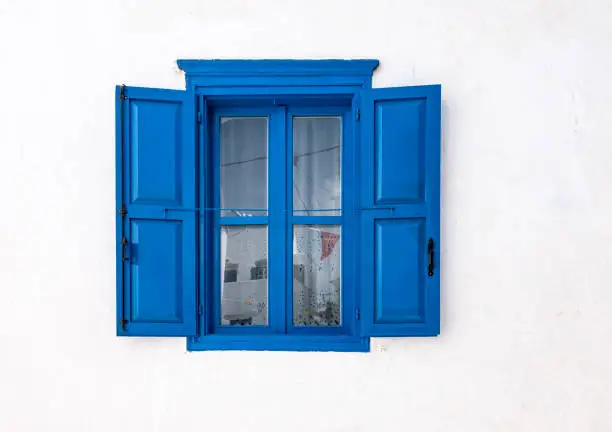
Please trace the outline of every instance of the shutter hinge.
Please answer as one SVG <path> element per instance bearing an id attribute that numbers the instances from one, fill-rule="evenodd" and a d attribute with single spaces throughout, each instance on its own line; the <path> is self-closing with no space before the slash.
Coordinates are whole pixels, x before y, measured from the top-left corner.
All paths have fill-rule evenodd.
<path id="1" fill-rule="evenodd" d="M 121 207 L 118 211 L 118 212 L 121 216 L 125 216 L 127 214 L 127 210 L 124 204 L 123 203 Z"/>
<path id="2" fill-rule="evenodd" d="M 361 316 L 360 315 L 360 309 L 356 309 L 356 320 L 359 321 L 360 321 Z"/>
<path id="3" fill-rule="evenodd" d="M 120 89 L 119 100 L 123 101 L 127 100 L 127 96 L 125 95 L 125 91 L 126 87 L 123 83 L 120 87 Z"/>
<path id="4" fill-rule="evenodd" d="M 356 114 L 356 121 L 359 122 L 360 122 L 360 109 L 357 109 Z"/>
<path id="5" fill-rule="evenodd" d="M 123 262 L 127 262 L 130 261 L 129 257 L 127 254 L 128 241 L 126 237 L 125 236 L 121 238 L 122 252 L 122 260 Z"/>
<path id="6" fill-rule="evenodd" d="M 124 318 L 123 318 L 119 320 L 119 323 L 121 327 L 121 330 L 125 332 L 126 330 L 126 324 L 129 322 Z"/>

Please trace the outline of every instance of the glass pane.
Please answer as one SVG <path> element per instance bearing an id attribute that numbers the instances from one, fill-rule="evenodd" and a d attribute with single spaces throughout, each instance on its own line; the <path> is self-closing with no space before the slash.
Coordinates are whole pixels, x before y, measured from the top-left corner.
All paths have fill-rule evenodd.
<path id="1" fill-rule="evenodd" d="M 259 215 L 266 215 L 267 204 L 268 122 L 266 117 L 230 118 L 230 117 L 221 118 L 220 143 L 220 185 L 221 193 L 220 206 L 224 209 L 230 209 L 221 212 L 221 217 Z"/>
<path id="2" fill-rule="evenodd" d="M 295 225 L 293 235 L 293 322 L 295 326 L 338 326 L 341 322 L 340 306 L 341 302 L 341 250 L 340 227 L 336 225 Z"/>
<path id="3" fill-rule="evenodd" d="M 221 325 L 267 325 L 268 317 L 268 251 L 267 226 L 229 226 L 221 227 Z"/>
<path id="4" fill-rule="evenodd" d="M 341 161 L 342 123 L 340 117 L 294 117 L 293 125 L 293 207 L 295 215 L 340 215 L 341 203 Z"/>

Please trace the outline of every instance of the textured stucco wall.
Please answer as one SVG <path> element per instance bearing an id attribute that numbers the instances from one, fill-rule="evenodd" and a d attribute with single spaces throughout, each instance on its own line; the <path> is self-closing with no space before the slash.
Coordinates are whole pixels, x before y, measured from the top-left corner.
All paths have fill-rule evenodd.
<path id="1" fill-rule="evenodd" d="M 607 0 L 257 1 L 75 1 L 32 1 L 0 0 L 0 296 L 0 432 L 219 431 L 612 431 L 612 155 L 612 26 L 612 4 Z M 114 196 L 114 83 L 183 89 L 185 79 L 174 63 L 177 58 L 359 58 L 381 59 L 374 86 L 443 83 L 442 335 L 434 339 L 375 340 L 370 354 L 231 352 L 186 353 L 184 339 L 121 339 L 115 337 Z"/>

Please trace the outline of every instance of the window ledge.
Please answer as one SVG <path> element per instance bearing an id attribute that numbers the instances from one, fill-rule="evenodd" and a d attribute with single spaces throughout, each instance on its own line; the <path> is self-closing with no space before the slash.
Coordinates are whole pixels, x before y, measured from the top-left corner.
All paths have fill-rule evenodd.
<path id="1" fill-rule="evenodd" d="M 370 340 L 366 337 L 344 336 L 313 336 L 291 335 L 259 335 L 255 336 L 217 335 L 213 334 L 197 338 L 188 338 L 187 351 L 233 350 L 266 351 L 324 351 L 347 352 L 370 352 Z"/>

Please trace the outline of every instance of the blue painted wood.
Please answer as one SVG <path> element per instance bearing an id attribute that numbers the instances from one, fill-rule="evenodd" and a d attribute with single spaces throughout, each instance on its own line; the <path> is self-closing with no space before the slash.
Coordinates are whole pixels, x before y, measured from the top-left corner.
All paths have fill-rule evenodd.
<path id="1" fill-rule="evenodd" d="M 425 319 L 424 306 L 426 274 L 423 270 L 425 266 L 422 244 L 426 244 L 425 235 L 425 219 L 398 219 L 375 219 L 375 285 L 374 322 L 381 324 L 400 324 L 408 322 L 423 323 Z"/>
<path id="2" fill-rule="evenodd" d="M 311 94 L 304 94 L 297 96 L 295 94 L 270 96 L 269 91 L 267 95 L 254 95 L 247 97 L 243 95 L 208 95 L 206 99 L 209 106 L 218 109 L 226 107 L 235 108 L 244 108 L 245 104 L 251 107 L 265 107 L 271 104 L 278 106 L 292 106 L 294 109 L 306 112 L 311 111 L 315 106 L 320 114 L 332 114 L 338 112 L 337 108 L 329 106 L 331 96 L 337 105 L 343 107 L 351 107 L 352 95 L 347 93 L 330 96 Z M 313 89 L 309 88 L 310 92 Z"/>
<path id="3" fill-rule="evenodd" d="M 252 79 L 234 78 L 230 77 L 221 79 L 210 79 L 203 77 L 194 77 L 191 81 L 191 85 L 196 93 L 211 97 L 223 97 L 227 96 L 239 98 L 249 94 L 258 98 L 273 95 L 281 99 L 286 96 L 339 95 L 343 96 L 352 95 L 361 88 L 367 87 L 367 81 L 360 77 L 338 80 L 332 85 L 328 85 L 327 80 L 310 78 L 290 78 L 275 77 Z"/>
<path id="4" fill-rule="evenodd" d="M 232 350 L 277 351 L 325 351 L 348 352 L 368 352 L 370 348 L 369 338 L 365 337 L 340 335 L 307 335 L 303 334 L 287 335 L 275 335 L 249 334 L 239 335 L 213 334 L 196 340 L 192 338 L 188 339 L 187 349 L 191 351 Z"/>
<path id="5" fill-rule="evenodd" d="M 219 217 L 219 225 L 226 226 L 253 225 L 268 225 L 269 220 L 269 216 L 245 216 L 241 217 Z M 219 212 L 213 212 L 218 217 Z"/>
<path id="6" fill-rule="evenodd" d="M 255 334 L 249 330 L 240 335 L 240 329 L 221 329 L 216 335 L 212 326 L 214 310 L 212 281 L 219 267 L 213 256 L 218 244 L 213 244 L 217 212 L 195 210 L 217 208 L 213 198 L 214 163 L 212 153 L 211 125 L 215 122 L 209 108 L 270 106 L 270 102 L 282 111 L 294 106 L 294 112 L 306 112 L 315 106 L 321 114 L 330 114 L 334 106 L 350 107 L 342 121 L 352 129 L 357 111 L 365 103 L 361 91 L 371 89 L 371 72 L 379 65 L 377 60 L 353 61 L 302 60 L 294 61 L 197 61 L 178 62 L 186 72 L 187 92 L 181 110 L 189 112 L 181 140 L 197 130 L 199 136 L 197 181 L 193 178 L 194 202 L 188 203 L 182 193 L 185 186 L 182 169 L 175 172 L 160 160 L 143 160 L 135 179 L 139 183 L 132 197 L 130 189 L 125 197 L 136 198 L 137 203 L 131 203 L 127 229 L 137 226 L 140 235 L 150 233 L 157 222 L 180 228 L 163 228 L 160 238 L 171 249 L 186 245 L 185 227 L 191 219 L 200 221 L 191 238 L 198 239 L 200 264 L 194 273 L 199 280 L 198 304 L 202 307 L 198 334 L 189 333 L 188 346 L 189 350 L 235 349 L 317 351 L 369 351 L 369 338 L 358 335 L 356 301 L 351 302 L 350 295 L 356 295 L 361 287 L 356 274 L 359 238 L 356 228 L 365 213 L 360 211 L 358 168 L 359 157 L 343 157 L 343 177 L 355 179 L 352 183 L 343 182 L 343 215 L 339 217 L 343 226 L 343 279 L 352 288 L 343 299 L 343 321 L 348 325 L 338 329 L 295 329 L 295 334 Z M 396 206 L 394 214 L 405 218 L 420 217 L 426 213 L 426 204 L 414 202 L 412 206 Z M 293 222 L 291 212 L 283 209 L 279 200 L 279 212 L 269 212 L 268 221 L 273 226 L 283 219 L 286 234 Z M 164 306 L 155 312 L 169 322 L 179 315 L 169 299 Z M 144 102 L 166 97 L 172 94 L 162 90 L 144 89 L 147 94 L 140 95 Z M 158 181 L 159 188 L 142 183 L 148 173 L 160 169 L 164 175 Z M 356 129 L 344 137 L 350 141 L 344 147 L 356 149 L 356 143 L 361 141 L 361 130 Z M 167 133 L 162 150 L 166 160 L 172 161 L 171 142 L 177 138 Z M 143 299 L 140 317 L 152 314 L 151 303 Z M 145 334 L 155 334 L 156 329 L 143 324 L 137 328 Z M 385 193 L 399 187 L 383 179 Z M 169 261 L 170 254 L 165 250 L 152 255 Z M 202 122 L 196 127 L 196 101 L 202 115 Z M 144 103 L 139 107 L 142 112 L 150 111 L 150 104 Z M 270 312 L 281 316 L 282 307 Z M 133 96 L 140 89 L 129 89 L 128 93 Z M 177 279 L 178 271 L 171 271 L 172 278 Z M 274 182 L 272 188 L 280 188 L 280 182 Z M 133 175 L 128 166 L 125 176 Z M 293 200 L 289 194 L 285 207 Z M 285 279 L 290 275 L 285 264 Z M 436 219 L 428 217 L 426 225 Z M 172 110 L 166 107 L 166 118 Z M 284 295 L 286 305 L 291 297 Z M 279 122 L 279 130 L 287 124 Z M 136 324 L 128 324 L 133 332 Z M 168 299 L 167 292 L 159 292 Z M 278 159 L 286 158 L 279 152 Z M 271 244 L 270 249 L 281 249 Z M 118 279 L 121 266 L 118 261 Z M 425 196 L 428 192 L 426 179 Z M 118 246 L 117 257 L 121 250 Z"/>
<path id="7" fill-rule="evenodd" d="M 206 277 L 209 278 L 209 283 L 211 288 L 206 299 L 211 303 L 209 308 L 211 312 L 209 325 L 210 333 L 215 333 L 221 322 L 221 300 L 222 302 L 220 277 L 221 261 L 220 253 L 221 249 L 220 222 L 220 216 L 218 212 L 209 213 L 211 222 L 211 230 L 210 237 L 213 243 L 205 245 L 212 260 L 212 272 L 208 273 Z M 216 113 L 210 113 L 211 121 L 210 126 L 210 158 L 209 171 L 204 173 L 202 177 L 208 180 L 210 186 L 208 190 L 211 202 L 211 207 L 217 208 L 220 207 L 220 147 L 221 125 L 220 125 L 222 113 L 218 112 Z M 264 223 L 267 223 L 267 217 L 264 217 Z"/>
<path id="8" fill-rule="evenodd" d="M 215 242 L 212 233 L 213 213 L 204 210 L 200 214 L 198 229 L 199 247 L 198 285 L 199 289 L 198 294 L 199 323 L 198 324 L 199 334 L 190 340 L 197 342 L 199 338 L 212 333 L 213 307 L 213 287 L 210 275 L 214 274 L 213 254 L 211 245 Z M 212 178 L 208 173 L 212 173 L 212 146 L 211 141 L 209 108 L 207 100 L 201 96 L 197 96 L 198 117 L 201 118 L 198 130 L 198 144 L 196 148 L 198 155 L 198 166 L 196 186 L 199 190 L 197 204 L 203 208 L 210 208 L 214 207 L 212 193 Z"/>
<path id="9" fill-rule="evenodd" d="M 126 228 L 124 218 L 120 212 L 123 206 L 124 201 L 123 190 L 123 184 L 125 176 L 123 162 L 123 125 L 122 120 L 125 116 L 124 111 L 126 103 L 121 100 L 122 96 L 121 86 L 116 86 L 115 93 L 115 172 L 116 229 L 116 314 L 117 334 L 121 335 L 126 332 L 121 323 L 125 316 L 125 304 L 124 299 L 125 291 L 125 269 L 123 259 L 123 253 L 122 238 Z"/>
<path id="10" fill-rule="evenodd" d="M 342 246 L 342 260 L 341 264 L 342 270 L 342 325 L 351 335 L 360 336 L 360 329 L 357 320 L 358 299 L 359 299 L 357 270 L 358 252 L 359 219 L 356 210 L 359 204 L 357 191 L 359 182 L 358 177 L 357 162 L 359 158 L 359 147 L 356 134 L 356 110 L 347 109 L 343 114 L 343 145 L 342 164 L 342 229 L 343 233 Z"/>
<path id="11" fill-rule="evenodd" d="M 177 61 L 178 67 L 190 75 L 232 76 L 256 76 L 260 75 L 281 76 L 322 76 L 329 77 L 334 76 L 361 75 L 369 77 L 378 66 L 380 61 L 373 59 L 338 60 L 289 60 L 285 59 L 275 60 L 221 60 L 181 59 Z"/>
<path id="12" fill-rule="evenodd" d="M 375 204 L 384 204 L 414 202 L 418 202 L 423 199 L 424 189 L 425 156 L 423 143 L 425 128 L 425 99 L 412 99 L 410 100 L 379 100 L 374 103 L 375 116 L 374 133 L 375 168 L 376 174 Z"/>
<path id="13" fill-rule="evenodd" d="M 287 106 L 277 106 L 272 109 L 270 117 L 269 144 L 269 201 L 270 211 L 268 263 L 269 279 L 269 308 L 270 326 L 275 334 L 283 334 L 287 331 L 285 317 L 287 313 L 286 304 L 286 292 L 285 287 L 287 277 L 286 272 L 286 240 L 288 235 L 286 223 L 287 209 L 286 190 L 288 186 L 286 182 L 286 174 L 287 168 L 286 163 L 288 148 L 285 142 L 287 131 L 286 114 Z"/>
<path id="14" fill-rule="evenodd" d="M 130 283 L 131 323 L 182 323 L 184 319 L 182 306 L 183 290 L 183 275 L 181 270 L 183 261 L 183 238 L 182 229 L 183 225 L 181 221 L 166 220 L 132 219 L 129 232 L 131 248 L 130 255 L 131 277 Z"/>
<path id="15" fill-rule="evenodd" d="M 121 308 L 125 310 L 127 322 L 125 332 L 118 326 L 118 336 L 190 336 L 196 334 L 196 213 L 192 209 L 196 207 L 195 150 L 195 106 L 193 97 L 182 91 L 127 87 L 123 121 L 124 151 L 118 154 L 118 178 L 122 173 L 124 189 L 117 196 L 119 209 L 122 198 L 128 210 L 123 227 L 128 243 L 127 249 L 128 261 L 123 262 L 118 251 L 118 270 L 125 269 L 124 292 L 118 285 L 118 321 Z M 121 227 L 118 223 L 117 236 L 120 243 Z"/>
<path id="16" fill-rule="evenodd" d="M 251 96 L 310 95 L 343 94 L 352 96 L 362 88 L 371 88 L 371 74 L 378 67 L 378 60 L 178 60 L 178 66 L 186 72 L 186 82 L 188 90 L 207 95 L 234 96 Z"/>
<path id="17" fill-rule="evenodd" d="M 360 271 L 363 336 L 433 336 L 439 333 L 440 310 L 439 247 L 440 173 L 440 85 L 363 90 L 362 97 L 361 198 L 360 223 Z M 427 242 L 430 237 L 436 244 L 436 268 L 432 277 L 427 274 Z"/>
<path id="18" fill-rule="evenodd" d="M 284 165 L 286 168 L 283 176 L 286 186 L 284 191 L 286 207 L 286 213 L 284 222 L 285 234 L 284 254 L 285 276 L 283 283 L 285 307 L 286 314 L 283 318 L 285 323 L 285 328 L 288 333 L 293 331 L 293 284 L 293 233 L 294 227 L 293 204 L 294 195 L 293 182 L 293 168 L 294 164 L 293 157 L 294 146 L 293 139 L 293 115 L 291 111 L 286 111 L 286 127 L 284 143 L 285 149 L 284 157 L 285 155 Z"/>

